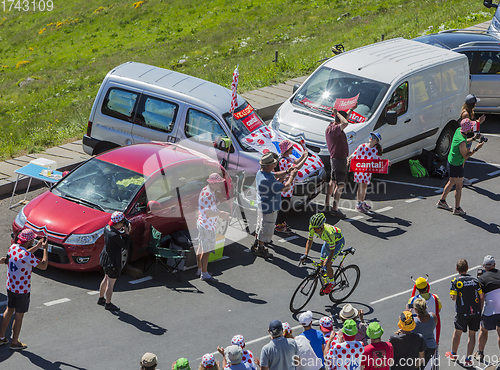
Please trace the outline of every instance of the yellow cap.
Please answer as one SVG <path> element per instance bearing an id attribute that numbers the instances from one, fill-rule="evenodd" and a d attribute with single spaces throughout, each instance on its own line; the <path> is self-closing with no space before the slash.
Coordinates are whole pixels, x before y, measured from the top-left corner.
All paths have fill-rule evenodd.
<path id="1" fill-rule="evenodd" d="M 422 277 L 420 277 L 416 280 L 415 284 L 417 288 L 418 289 L 422 289 L 426 288 L 428 284 L 426 279 Z"/>

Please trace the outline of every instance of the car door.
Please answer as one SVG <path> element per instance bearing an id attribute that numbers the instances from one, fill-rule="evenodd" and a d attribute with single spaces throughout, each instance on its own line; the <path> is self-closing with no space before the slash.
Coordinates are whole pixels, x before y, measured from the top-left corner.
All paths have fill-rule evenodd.
<path id="1" fill-rule="evenodd" d="M 498 88 L 500 85 L 500 47 L 488 47 L 487 49 L 479 50 L 474 52 L 474 62 L 472 65 L 471 72 L 470 93 L 474 95 L 481 100 L 476 105 L 476 110 L 480 112 L 500 112 L 500 89 Z"/>

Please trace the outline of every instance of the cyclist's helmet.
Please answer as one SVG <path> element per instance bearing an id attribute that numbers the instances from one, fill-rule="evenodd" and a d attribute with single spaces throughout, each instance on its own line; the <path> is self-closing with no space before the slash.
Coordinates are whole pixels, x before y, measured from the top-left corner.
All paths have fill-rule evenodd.
<path id="1" fill-rule="evenodd" d="M 324 224 L 326 220 L 326 218 L 324 214 L 322 213 L 317 213 L 310 218 L 310 226 L 313 228 L 321 228 Z"/>

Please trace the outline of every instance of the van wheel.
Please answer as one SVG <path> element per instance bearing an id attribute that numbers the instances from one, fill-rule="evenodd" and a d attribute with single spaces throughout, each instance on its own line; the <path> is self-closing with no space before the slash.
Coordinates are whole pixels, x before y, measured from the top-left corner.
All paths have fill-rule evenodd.
<path id="1" fill-rule="evenodd" d="M 438 160 L 441 161 L 446 161 L 450 150 L 453 137 L 454 131 L 452 128 L 448 127 L 444 129 L 439 138 L 436 145 L 435 151 L 438 156 Z"/>

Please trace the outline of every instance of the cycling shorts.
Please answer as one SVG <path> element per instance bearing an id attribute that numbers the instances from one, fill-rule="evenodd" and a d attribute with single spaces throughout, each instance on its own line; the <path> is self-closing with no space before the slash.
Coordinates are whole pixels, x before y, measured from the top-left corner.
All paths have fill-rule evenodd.
<path id="1" fill-rule="evenodd" d="M 342 250 L 345 244 L 345 241 L 343 236 L 342 238 L 337 241 L 334 248 L 334 257 L 333 255 L 332 261 L 334 261 L 338 255 Z M 324 242 L 321 251 L 321 260 L 323 261 L 329 257 L 330 252 L 333 248 L 331 248 L 329 244 L 326 242 Z"/>

